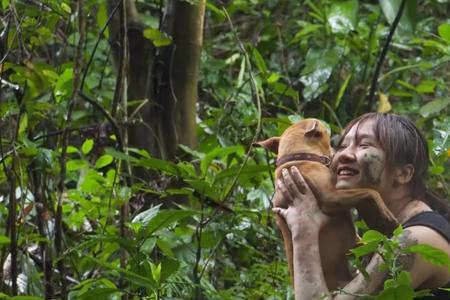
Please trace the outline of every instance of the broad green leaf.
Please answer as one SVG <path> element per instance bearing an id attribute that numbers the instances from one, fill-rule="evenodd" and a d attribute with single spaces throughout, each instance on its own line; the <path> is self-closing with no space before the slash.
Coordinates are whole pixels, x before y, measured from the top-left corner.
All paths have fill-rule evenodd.
<path id="1" fill-rule="evenodd" d="M 15 296 L 7 299 L 12 300 L 42 300 L 42 298 L 41 297 L 31 296 Z"/>
<path id="2" fill-rule="evenodd" d="M 152 263 L 150 263 L 151 271 L 153 279 L 156 283 L 158 285 L 160 285 L 161 273 L 161 264 L 156 265 Z"/>
<path id="3" fill-rule="evenodd" d="M 77 148 L 73 146 L 69 145 L 68 145 L 66 149 L 66 153 L 70 154 L 77 153 L 79 152 Z"/>
<path id="4" fill-rule="evenodd" d="M 410 36 L 414 33 L 416 25 L 418 12 L 417 11 L 417 0 L 408 0 L 406 2 L 402 17 L 400 20 L 397 31 L 397 36 L 403 37 L 406 36 Z M 389 23 L 392 24 L 397 14 L 400 7 L 401 0 L 380 0 L 380 5 L 385 16 Z"/>
<path id="5" fill-rule="evenodd" d="M 132 223 L 139 223 L 145 226 L 149 223 L 148 222 L 158 214 L 161 206 L 161 204 L 155 206 L 140 213 L 133 218 Z"/>
<path id="6" fill-rule="evenodd" d="M 268 83 L 273 83 L 278 81 L 281 77 L 281 75 L 276 73 L 271 73 L 267 79 L 266 79 Z"/>
<path id="7" fill-rule="evenodd" d="M 148 221 L 145 230 L 146 235 L 150 235 L 159 230 L 166 228 L 171 224 L 186 218 L 191 217 L 199 213 L 189 210 L 162 210 L 158 214 Z"/>
<path id="8" fill-rule="evenodd" d="M 152 41 L 153 45 L 156 47 L 166 46 L 171 44 L 172 42 L 172 38 L 165 33 L 158 30 L 159 29 L 152 28 L 148 28 L 144 30 L 143 35 L 146 38 Z"/>
<path id="9" fill-rule="evenodd" d="M 411 253 L 418 253 L 423 259 L 432 264 L 438 265 L 441 266 L 445 266 L 450 269 L 450 259 L 448 255 L 443 251 L 439 249 L 426 244 L 416 244 L 418 245 L 413 245 L 406 248 L 404 252 Z"/>
<path id="10" fill-rule="evenodd" d="M 96 17 L 96 21 L 100 32 L 103 28 L 106 24 L 108 18 L 108 14 L 106 4 L 105 2 L 102 2 L 98 4 L 98 8 Z M 109 37 L 109 29 L 107 26 L 106 29 L 104 32 L 105 37 L 108 39 Z"/>
<path id="11" fill-rule="evenodd" d="M 64 100 L 67 100 L 70 95 L 71 95 L 73 88 L 73 69 L 71 68 L 66 68 L 63 73 L 59 76 L 54 89 L 54 95 L 57 102 L 60 102 Z"/>
<path id="12" fill-rule="evenodd" d="M 419 85 L 415 87 L 415 89 L 418 93 L 422 94 L 427 93 L 432 93 L 436 90 L 435 89 L 437 82 L 433 80 L 428 80 L 424 79 L 426 80 L 422 80 Z"/>
<path id="13" fill-rule="evenodd" d="M 294 38 L 291 42 L 292 43 L 299 41 L 302 37 L 306 36 L 324 27 L 323 25 L 313 24 L 307 24 L 307 25 L 303 27 L 300 31 L 297 32 Z"/>
<path id="14" fill-rule="evenodd" d="M 203 160 L 201 161 L 200 168 L 202 176 L 205 176 L 208 166 L 210 165 L 214 158 L 219 157 L 224 157 L 229 155 L 230 154 L 234 153 L 240 156 L 244 153 L 243 150 L 242 146 L 234 146 L 230 147 L 218 147 L 207 153 Z"/>
<path id="15" fill-rule="evenodd" d="M 258 173 L 270 172 L 274 169 L 270 166 L 264 165 L 247 165 L 241 170 L 241 175 L 255 175 Z M 224 170 L 220 172 L 214 177 L 215 181 L 218 181 L 232 177 L 234 177 L 238 172 L 241 167 L 240 165 L 235 165 L 231 167 Z"/>
<path id="16" fill-rule="evenodd" d="M 6 246 L 10 244 L 10 239 L 8 237 L 1 235 L 0 236 L 0 247 L 2 246 Z"/>
<path id="17" fill-rule="evenodd" d="M 400 225 L 394 230 L 393 235 L 395 237 L 399 237 L 404 231 L 403 227 Z"/>
<path id="18" fill-rule="evenodd" d="M 391 287 L 387 288 L 382 291 L 379 295 L 374 298 L 377 300 L 413 300 L 414 294 L 414 289 L 410 286 L 412 285 L 397 285 L 399 286 Z"/>
<path id="19" fill-rule="evenodd" d="M 79 170 L 88 166 L 88 162 L 86 160 L 82 159 L 75 159 L 67 161 L 66 166 L 67 171 L 75 171 Z"/>
<path id="20" fill-rule="evenodd" d="M 173 253 L 171 245 L 163 239 L 159 238 L 156 243 L 157 244 L 159 249 L 161 249 L 161 250 L 167 257 L 174 258 L 174 253 Z"/>
<path id="21" fill-rule="evenodd" d="M 148 168 L 165 172 L 169 174 L 176 175 L 180 175 L 182 169 L 179 169 L 176 164 L 173 163 L 169 161 L 153 158 L 141 158 L 137 161 L 136 165 L 141 166 Z"/>
<path id="22" fill-rule="evenodd" d="M 116 150 L 116 149 L 109 147 L 108 146 L 105 150 L 105 153 L 110 155 L 114 158 L 120 160 L 129 161 L 133 163 L 139 162 L 138 161 L 138 159 L 130 155 Z"/>
<path id="23" fill-rule="evenodd" d="M 433 114 L 439 113 L 441 111 L 445 108 L 450 104 L 450 99 L 437 99 L 439 100 L 434 100 L 429 102 L 420 108 L 420 113 L 423 117 L 427 117 Z"/>
<path id="24" fill-rule="evenodd" d="M 81 149 L 83 154 L 86 155 L 92 150 L 94 145 L 94 141 L 91 139 L 87 139 L 87 141 L 86 139 L 82 145 L 82 147 Z"/>
<path id="25" fill-rule="evenodd" d="M 79 295 L 80 299 L 87 300 L 109 299 L 108 295 L 109 296 L 114 295 L 119 296 L 124 293 L 122 292 L 116 288 L 97 287 L 93 288 L 92 286 L 92 288 L 83 293 Z"/>
<path id="26" fill-rule="evenodd" d="M 370 254 L 374 253 L 378 248 L 379 244 L 378 242 L 374 242 L 372 241 L 350 250 L 357 258 Z"/>
<path id="27" fill-rule="evenodd" d="M 357 0 L 349 0 L 345 1 L 334 1 L 327 16 L 330 26 L 333 32 L 338 32 L 347 33 L 356 29 L 357 23 L 358 10 L 359 6 Z"/>
<path id="28" fill-rule="evenodd" d="M 26 113 L 24 113 L 20 119 L 19 130 L 18 132 L 20 137 L 21 136 L 24 134 L 28 127 L 28 114 Z"/>
<path id="29" fill-rule="evenodd" d="M 160 277 L 161 283 L 167 282 L 166 281 L 171 275 L 176 273 L 180 266 L 180 264 L 177 260 L 170 258 L 165 258 L 161 260 L 162 269 L 161 267 L 161 279 Z"/>
<path id="30" fill-rule="evenodd" d="M 71 14 L 72 12 L 71 7 L 67 4 L 63 2 L 61 4 L 61 9 L 68 14 Z"/>
<path id="31" fill-rule="evenodd" d="M 155 282 L 146 277 L 144 277 L 140 275 L 130 271 L 117 267 L 116 266 L 93 257 L 89 256 L 85 256 L 86 259 L 90 260 L 99 265 L 107 269 L 113 270 L 119 273 L 124 275 L 123 278 L 131 283 L 136 284 L 136 285 L 146 287 L 153 291 L 156 291 L 157 289 Z"/>
<path id="32" fill-rule="evenodd" d="M 306 101 L 309 101 L 317 97 L 325 91 L 328 87 L 327 82 L 332 73 L 334 68 L 340 60 L 340 52 L 336 49 L 318 49 L 310 48 L 306 56 L 306 64 L 301 73 L 300 81 L 304 84 L 303 95 Z"/>
<path id="33" fill-rule="evenodd" d="M 253 58 L 255 61 L 256 65 L 258 69 L 263 75 L 267 74 L 268 71 L 264 59 L 256 48 L 253 48 L 252 55 L 253 53 Z"/>
<path id="34" fill-rule="evenodd" d="M 450 24 L 448 23 L 443 23 L 445 24 L 441 24 L 438 28 L 438 32 L 439 36 L 445 40 L 450 43 Z"/>
<path id="35" fill-rule="evenodd" d="M 351 78 L 352 74 L 349 74 L 344 81 L 339 90 L 338 94 L 336 98 L 335 104 L 334 106 L 335 110 L 338 108 L 342 100 L 342 98 L 349 83 Z"/>
<path id="36" fill-rule="evenodd" d="M 108 154 L 105 154 L 103 155 L 96 160 L 95 166 L 97 169 L 102 168 L 106 166 L 107 166 L 113 162 L 113 158 L 112 156 Z"/>
<path id="37" fill-rule="evenodd" d="M 364 233 L 362 238 L 361 241 L 364 242 L 381 242 L 386 240 L 386 236 L 379 232 L 374 230 L 368 230 L 368 231 Z"/>

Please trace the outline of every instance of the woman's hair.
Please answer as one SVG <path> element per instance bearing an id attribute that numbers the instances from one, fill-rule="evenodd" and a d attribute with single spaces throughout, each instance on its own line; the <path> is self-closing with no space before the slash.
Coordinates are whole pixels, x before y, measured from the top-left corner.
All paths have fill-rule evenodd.
<path id="1" fill-rule="evenodd" d="M 418 199 L 422 199 L 434 209 L 446 214 L 450 213 L 450 208 L 446 202 L 436 197 L 431 197 L 425 186 L 425 180 L 427 176 L 429 164 L 430 164 L 428 146 L 426 141 L 421 133 L 411 120 L 402 116 L 390 113 L 366 113 L 350 122 L 344 129 L 340 143 L 353 126 L 359 126 L 365 122 L 370 121 L 374 121 L 374 133 L 376 138 L 386 155 L 386 163 L 388 167 L 403 166 L 410 163 L 414 169 L 414 173 L 409 185 L 412 196 Z"/>

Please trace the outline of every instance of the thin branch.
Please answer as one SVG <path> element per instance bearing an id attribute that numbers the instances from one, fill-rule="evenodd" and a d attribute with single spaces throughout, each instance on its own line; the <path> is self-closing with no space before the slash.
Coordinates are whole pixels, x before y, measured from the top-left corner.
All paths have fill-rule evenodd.
<path id="1" fill-rule="evenodd" d="M 250 80 L 252 94 L 256 100 L 258 114 L 257 125 L 254 136 L 245 157 L 242 163 L 240 168 L 237 173 L 234 177 L 231 184 L 223 197 L 221 202 L 226 202 L 230 196 L 236 184 L 238 179 L 248 160 L 254 144 L 257 140 L 261 131 L 261 120 L 262 116 L 261 103 L 255 80 L 252 69 L 250 59 L 246 50 L 244 46 L 239 38 L 229 15 L 225 7 L 222 5 L 222 11 L 226 17 L 240 49 L 240 52 L 244 55 L 248 69 L 248 73 Z"/>
<path id="2" fill-rule="evenodd" d="M 60 166 L 61 170 L 60 179 L 58 185 L 58 196 L 57 209 L 55 219 L 55 244 L 56 254 L 58 258 L 58 263 L 57 263 L 61 278 L 61 298 L 67 298 L 67 283 L 64 263 L 62 255 L 63 254 L 62 243 L 63 236 L 62 229 L 62 201 L 65 187 L 66 167 L 66 157 L 69 133 L 69 129 L 71 125 L 73 112 L 79 95 L 80 77 L 83 53 L 83 46 L 85 38 L 85 26 L 83 10 L 84 6 L 84 0 L 78 0 L 77 3 L 78 27 L 79 35 L 79 41 L 76 50 L 74 66 L 73 92 L 69 101 L 66 124 L 63 131 L 61 141 L 61 149 Z"/>
<path id="3" fill-rule="evenodd" d="M 84 85 L 87 74 L 94 57 L 99 44 L 104 35 L 104 33 L 108 27 L 108 26 L 116 12 L 120 6 L 122 2 L 123 1 L 119 0 L 115 7 L 114 7 L 107 20 L 104 26 L 98 35 L 98 37 L 95 45 L 92 51 L 89 59 L 84 71 L 80 87 L 80 91 L 83 92 Z"/>
<path id="4" fill-rule="evenodd" d="M 371 110 L 373 105 L 375 93 L 377 86 L 378 79 L 383 63 L 388 51 L 391 42 L 394 34 L 398 25 L 403 14 L 404 8 L 406 4 L 406 0 L 402 0 L 399 9 L 395 18 L 390 28 L 389 34 L 387 38 L 384 46 L 380 55 L 372 78 L 367 107 L 367 111 Z"/>

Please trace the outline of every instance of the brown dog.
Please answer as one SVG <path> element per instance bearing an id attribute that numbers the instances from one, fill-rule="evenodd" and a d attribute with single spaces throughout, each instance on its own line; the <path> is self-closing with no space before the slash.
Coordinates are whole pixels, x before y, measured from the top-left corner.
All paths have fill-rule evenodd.
<path id="1" fill-rule="evenodd" d="M 325 279 L 329 289 L 333 290 L 339 287 L 343 287 L 351 278 L 346 257 L 348 250 L 355 246 L 356 236 L 349 209 L 356 208 L 360 216 L 367 224 L 371 228 L 390 235 L 397 225 L 397 221 L 384 203 L 378 192 L 370 189 L 348 189 L 336 190 L 333 173 L 328 168 L 332 151 L 330 144 L 330 138 L 325 127 L 317 119 L 305 119 L 286 129 L 281 137 L 273 137 L 255 144 L 278 153 L 276 175 L 277 179 L 281 177 L 281 170 L 295 165 L 300 171 L 317 199 L 321 210 L 329 215 L 333 216 L 330 221 L 320 232 L 319 243 L 320 255 Z M 277 223 L 282 233 L 290 272 L 293 278 L 293 251 L 291 234 L 285 221 L 282 217 L 276 215 Z M 283 199 L 281 192 L 277 190 L 273 202 L 274 207 L 287 208 L 289 204 Z"/>

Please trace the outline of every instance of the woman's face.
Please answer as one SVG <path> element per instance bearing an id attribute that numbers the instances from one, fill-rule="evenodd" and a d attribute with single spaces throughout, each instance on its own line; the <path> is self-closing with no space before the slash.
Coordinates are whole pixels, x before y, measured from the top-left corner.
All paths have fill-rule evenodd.
<path id="1" fill-rule="evenodd" d="M 374 120 L 366 120 L 358 126 L 354 125 L 343 139 L 334 156 L 331 165 L 336 175 L 336 188 L 344 189 L 355 188 L 371 188 L 376 190 L 381 193 L 383 192 L 389 182 L 389 173 L 386 169 L 386 156 L 384 151 L 381 147 L 376 138 L 374 132 Z"/>

